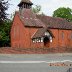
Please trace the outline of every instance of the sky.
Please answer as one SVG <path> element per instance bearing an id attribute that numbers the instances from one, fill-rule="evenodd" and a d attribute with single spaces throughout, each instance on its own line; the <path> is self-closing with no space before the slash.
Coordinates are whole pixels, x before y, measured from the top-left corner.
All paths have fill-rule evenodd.
<path id="1" fill-rule="evenodd" d="M 40 10 L 45 14 L 49 16 L 52 16 L 53 12 L 54 11 L 60 7 L 66 7 L 67 8 L 68 7 L 72 9 L 72 0 L 31 0 L 34 5 L 41 5 L 42 9 Z M 8 2 L 12 5 L 10 5 L 8 11 L 6 11 L 10 14 L 18 10 L 18 6 L 17 6 L 20 2 L 22 0 L 12 0 Z"/>

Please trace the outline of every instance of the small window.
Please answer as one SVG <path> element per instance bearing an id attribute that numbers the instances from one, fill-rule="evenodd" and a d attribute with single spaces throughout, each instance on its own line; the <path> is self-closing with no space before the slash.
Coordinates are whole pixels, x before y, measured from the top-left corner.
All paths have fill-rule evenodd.
<path id="1" fill-rule="evenodd" d="M 18 25 L 17 24 L 16 29 L 17 36 L 19 36 L 19 32 L 20 30 Z"/>
<path id="2" fill-rule="evenodd" d="M 35 43 L 37 42 L 37 43 L 40 42 L 41 42 L 41 38 L 37 38 L 32 40 L 34 44 Z"/>
<path id="3" fill-rule="evenodd" d="M 39 42 L 39 39 L 36 39 L 37 42 Z"/>
<path id="4" fill-rule="evenodd" d="M 72 33 L 71 31 L 70 38 L 72 41 Z"/>
<path id="5" fill-rule="evenodd" d="M 43 42 L 43 38 L 41 38 L 41 42 Z"/>
<path id="6" fill-rule="evenodd" d="M 33 40 L 33 44 L 35 41 L 36 40 Z"/>
<path id="7" fill-rule="evenodd" d="M 36 39 L 35 39 L 32 40 L 34 44 L 36 41 Z"/>
<path id="8" fill-rule="evenodd" d="M 50 35 L 50 41 L 52 44 L 52 37 Z"/>
<path id="9" fill-rule="evenodd" d="M 41 42 L 41 40 L 42 39 L 38 38 L 37 37 L 36 42 Z"/>
<path id="10" fill-rule="evenodd" d="M 19 35 L 19 26 L 15 26 L 14 29 L 14 38 L 16 38 L 16 33 L 18 37 Z"/>
<path id="11" fill-rule="evenodd" d="M 41 40 L 38 41 L 41 42 Z"/>
<path id="12" fill-rule="evenodd" d="M 14 39 L 16 36 L 16 28 L 14 26 Z"/>
<path id="13" fill-rule="evenodd" d="M 62 39 L 64 39 L 64 32 L 62 32 Z"/>

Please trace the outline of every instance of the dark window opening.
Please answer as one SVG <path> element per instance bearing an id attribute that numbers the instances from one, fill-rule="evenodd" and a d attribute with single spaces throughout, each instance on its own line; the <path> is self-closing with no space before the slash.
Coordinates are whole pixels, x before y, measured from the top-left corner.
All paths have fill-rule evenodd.
<path id="1" fill-rule="evenodd" d="M 49 38 L 46 36 L 44 39 L 44 43 L 45 43 L 49 42 Z"/>

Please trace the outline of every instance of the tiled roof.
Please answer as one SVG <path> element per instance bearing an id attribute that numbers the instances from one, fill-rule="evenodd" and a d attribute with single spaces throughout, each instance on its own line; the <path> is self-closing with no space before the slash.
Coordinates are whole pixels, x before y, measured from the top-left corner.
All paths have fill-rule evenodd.
<path id="1" fill-rule="evenodd" d="M 32 38 L 32 39 L 35 38 L 44 37 L 45 36 L 45 32 L 48 31 L 53 38 L 54 36 L 50 30 L 47 29 L 49 28 L 41 28 L 39 29 L 38 30 L 34 35 Z"/>
<path id="2" fill-rule="evenodd" d="M 24 21 L 24 26 L 29 27 L 43 27 L 42 23 L 41 22 L 41 21 L 33 19 L 30 19 L 24 18 L 23 21 L 24 19 L 23 23 Z"/>
<path id="3" fill-rule="evenodd" d="M 24 9 L 24 11 L 23 11 L 21 16 L 20 14 L 20 17 L 23 22 L 25 26 L 30 27 L 45 27 L 59 29 L 72 29 L 72 23 L 67 21 L 67 20 L 60 18 L 53 17 L 41 15 L 37 15 L 33 13 L 31 9 Z"/>
<path id="4" fill-rule="evenodd" d="M 21 2 L 32 3 L 30 0 L 21 0 Z"/>
<path id="5" fill-rule="evenodd" d="M 24 26 L 29 27 L 45 27 L 45 24 L 39 19 L 38 19 L 34 13 L 33 14 L 31 9 L 24 9 L 24 13 L 23 11 L 22 15 L 20 15 L 20 17 L 24 25 Z"/>
<path id="6" fill-rule="evenodd" d="M 46 28 L 42 28 L 38 29 L 38 30 L 34 35 L 32 38 L 34 38 L 43 37 L 46 31 Z"/>
<path id="7" fill-rule="evenodd" d="M 64 29 L 72 29 L 72 23 L 69 22 L 64 19 L 60 18 L 51 17 L 47 16 L 37 15 L 37 19 L 38 18 L 49 28 Z"/>
<path id="8" fill-rule="evenodd" d="M 28 3 L 32 5 L 34 4 L 29 0 L 21 0 L 21 2 L 17 5 L 19 6 L 23 3 Z"/>
<path id="9" fill-rule="evenodd" d="M 29 27 L 39 27 L 38 31 L 34 34 L 32 38 L 41 37 L 43 37 L 46 31 L 47 31 L 47 29 L 53 38 L 53 35 L 49 29 L 49 28 L 58 29 L 71 29 L 72 31 L 72 23 L 65 20 L 66 19 L 52 17 L 41 15 L 37 15 L 33 13 L 31 9 L 25 9 L 21 12 L 23 13 L 18 13 L 19 16 L 24 25 L 24 26 Z"/>

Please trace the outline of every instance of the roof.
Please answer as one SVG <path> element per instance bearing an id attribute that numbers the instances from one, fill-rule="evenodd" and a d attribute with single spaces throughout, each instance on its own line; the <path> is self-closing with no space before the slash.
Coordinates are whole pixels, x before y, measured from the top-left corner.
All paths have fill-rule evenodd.
<path id="1" fill-rule="evenodd" d="M 24 26 L 29 27 L 44 27 L 56 29 L 67 29 L 72 30 L 72 22 L 68 22 L 67 20 L 61 18 L 55 17 L 46 16 L 42 15 L 37 15 L 33 13 L 31 9 L 24 9 L 21 15 L 20 13 L 19 16 L 21 19 L 24 25 Z"/>
<path id="2" fill-rule="evenodd" d="M 42 28 L 38 29 L 38 30 L 34 35 L 32 38 L 33 39 L 34 38 L 43 37 L 46 31 L 46 28 Z"/>
<path id="3" fill-rule="evenodd" d="M 21 6 L 22 3 L 27 3 L 33 5 L 33 3 L 29 0 L 21 0 L 21 2 L 17 5 L 20 6 Z"/>
<path id="4" fill-rule="evenodd" d="M 29 27 L 45 27 L 45 24 L 39 19 L 38 19 L 34 13 L 33 14 L 31 9 L 24 9 L 24 12 L 20 15 L 19 15 L 24 25 L 24 26 Z"/>
<path id="5" fill-rule="evenodd" d="M 24 11 L 23 9 L 21 13 L 17 12 L 17 13 L 19 16 L 21 20 L 24 25 L 24 26 L 29 27 L 38 27 L 39 28 L 37 32 L 32 36 L 32 38 L 43 37 L 46 31 L 48 30 L 48 32 L 52 35 L 50 36 L 54 37 L 52 33 L 49 29 L 62 29 L 66 30 L 64 29 L 72 30 L 72 23 L 67 21 L 67 20 L 60 18 L 52 17 L 41 15 L 37 15 L 33 13 L 31 9 L 24 9 Z"/>
<path id="6" fill-rule="evenodd" d="M 45 36 L 45 32 L 48 31 L 53 38 L 54 36 L 50 30 L 47 29 L 49 28 L 42 28 L 38 29 L 38 30 L 32 37 L 32 39 L 37 38 L 44 37 Z"/>
<path id="7" fill-rule="evenodd" d="M 52 17 L 40 15 L 37 15 L 37 19 L 38 17 L 48 28 L 61 29 L 71 29 L 72 31 L 72 23 L 67 21 L 67 20 L 60 18 L 56 17 Z"/>
<path id="8" fill-rule="evenodd" d="M 21 0 L 21 2 L 32 3 L 30 0 Z"/>

